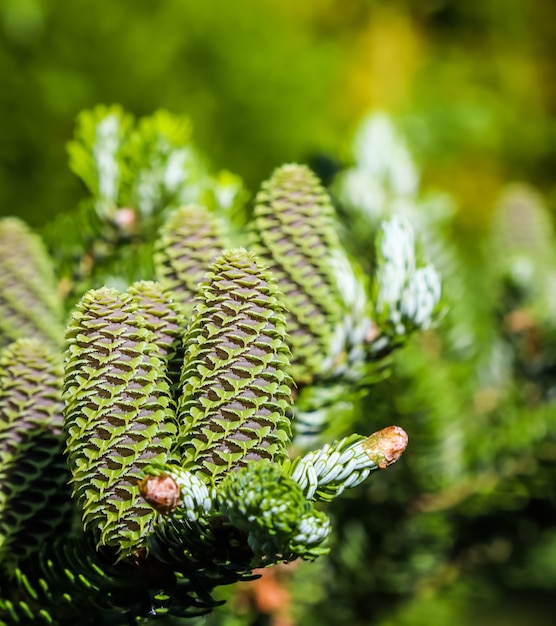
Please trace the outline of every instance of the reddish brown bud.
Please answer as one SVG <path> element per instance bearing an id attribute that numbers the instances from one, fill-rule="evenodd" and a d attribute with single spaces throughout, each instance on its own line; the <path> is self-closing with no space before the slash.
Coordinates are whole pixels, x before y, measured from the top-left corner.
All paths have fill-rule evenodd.
<path id="1" fill-rule="evenodd" d="M 373 342 L 379 337 L 380 333 L 378 326 L 373 322 L 371 322 L 371 324 L 367 331 L 364 341 L 368 343 L 372 343 Z"/>
<path id="2" fill-rule="evenodd" d="M 123 208 L 119 208 L 114 215 L 113 219 L 115 224 L 125 232 L 130 232 L 136 229 L 137 223 L 137 215 L 136 211 L 132 208 L 125 207 Z"/>
<path id="3" fill-rule="evenodd" d="M 142 497 L 157 511 L 162 514 L 168 514 L 176 509 L 180 501 L 180 488 L 174 479 L 165 473 L 158 476 L 148 476 L 139 482 L 139 487 Z"/>
<path id="4" fill-rule="evenodd" d="M 369 457 L 380 469 L 384 469 L 396 462 L 407 447 L 408 439 L 407 433 L 400 427 L 396 426 L 389 426 L 369 436 L 367 440 L 362 444 L 365 451 Z"/>

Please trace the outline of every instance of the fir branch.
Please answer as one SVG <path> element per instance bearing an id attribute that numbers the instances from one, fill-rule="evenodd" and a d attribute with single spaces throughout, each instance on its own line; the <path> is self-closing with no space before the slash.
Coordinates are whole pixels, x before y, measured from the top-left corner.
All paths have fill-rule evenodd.
<path id="1" fill-rule="evenodd" d="M 258 567 L 285 560 L 292 560 L 298 557 L 312 559 L 327 552 L 321 545 L 330 530 L 330 523 L 324 514 L 315 510 L 303 493 L 302 489 L 277 465 L 262 461 L 251 464 L 228 475 L 217 488 L 217 500 L 220 511 L 229 518 L 232 524 L 248 534 L 248 543 L 254 554 L 254 566 Z"/>
<path id="2" fill-rule="evenodd" d="M 374 283 L 375 299 L 376 321 L 383 334 L 371 344 L 372 351 L 384 350 L 384 343 L 401 341 L 408 335 L 417 330 L 425 330 L 431 327 L 438 317 L 441 292 L 441 282 L 438 274 L 432 265 L 419 264 L 416 255 L 413 229 L 408 221 L 397 216 L 383 223 L 377 238 L 377 249 L 378 265 Z"/>
<path id="3" fill-rule="evenodd" d="M 163 571 L 158 563 L 145 554 L 141 559 L 129 557 L 120 560 L 112 548 L 94 546 L 89 535 L 81 533 L 72 533 L 60 536 L 47 544 L 21 567 L 15 567 L 10 583 L 12 602 L 0 601 L 0 620 L 3 615 L 10 615 L 10 623 L 71 624 L 123 626 L 141 618 L 168 611 L 168 594 L 160 591 L 165 587 L 176 589 L 176 580 L 172 571 Z"/>
<path id="4" fill-rule="evenodd" d="M 286 461 L 285 469 L 293 481 L 299 485 L 306 498 L 313 500 L 330 501 L 338 496 L 347 488 L 355 487 L 363 482 L 371 472 L 385 468 L 397 461 L 407 446 L 407 436 L 404 430 L 396 426 L 390 426 L 367 437 L 352 435 L 337 442 L 327 444 L 320 449 L 296 458 L 293 462 Z"/>

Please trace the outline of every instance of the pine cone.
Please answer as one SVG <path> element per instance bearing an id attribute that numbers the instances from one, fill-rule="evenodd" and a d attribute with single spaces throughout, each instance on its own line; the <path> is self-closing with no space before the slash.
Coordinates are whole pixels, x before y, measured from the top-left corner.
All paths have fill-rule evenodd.
<path id="1" fill-rule="evenodd" d="M 185 339 L 185 357 L 182 375 L 182 394 L 178 408 L 181 448 L 186 457 L 186 470 L 198 468 L 215 477 L 255 460 L 283 458 L 291 429 L 286 414 L 291 402 L 291 379 L 289 375 L 289 351 L 285 343 L 286 329 L 283 304 L 268 271 L 259 263 L 254 254 L 242 249 L 227 250 L 214 264 L 206 282 L 202 284 L 201 300 Z"/>

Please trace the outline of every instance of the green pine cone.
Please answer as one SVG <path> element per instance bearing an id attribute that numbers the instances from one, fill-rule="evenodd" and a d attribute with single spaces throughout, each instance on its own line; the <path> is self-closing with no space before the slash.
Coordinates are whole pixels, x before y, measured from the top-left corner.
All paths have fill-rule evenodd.
<path id="1" fill-rule="evenodd" d="M 290 427 L 286 414 L 291 404 L 291 379 L 289 373 L 289 351 L 286 344 L 286 325 L 281 297 L 268 271 L 260 263 L 254 254 L 243 249 L 226 250 L 213 265 L 202 288 L 201 297 L 193 320 L 185 336 L 185 356 L 182 374 L 182 394 L 178 407 L 178 419 L 180 426 L 179 442 L 185 458 L 185 469 L 192 471 L 199 469 L 217 480 L 224 473 L 258 459 L 280 459 L 285 456 L 285 447 L 289 441 Z"/>
<path id="2" fill-rule="evenodd" d="M 57 293 L 57 287 L 51 262 L 40 238 L 30 232 L 26 224 L 16 218 L 5 218 L 0 220 L 0 346 L 6 345 L 19 338 L 37 338 L 52 348 L 59 349 L 62 344 L 64 331 L 62 323 L 63 311 L 61 301 Z"/>
<path id="3" fill-rule="evenodd" d="M 0 561 L 6 566 L 24 558 L 40 547 L 43 541 L 66 523 L 71 505 L 69 490 L 66 486 L 69 476 L 63 453 L 62 427 L 63 405 L 61 394 L 61 368 L 58 361 L 38 340 L 22 338 L 3 350 L 0 360 Z"/>
<path id="4" fill-rule="evenodd" d="M 159 354 L 166 365 L 166 371 L 172 388 L 176 387 L 179 383 L 181 367 L 183 361 L 182 330 L 184 323 L 177 306 L 163 289 L 160 283 L 149 281 L 141 281 L 131 285 L 128 291 L 139 310 L 139 314 L 143 317 L 146 327 L 153 332 L 155 344 L 159 347 Z"/>
<path id="5" fill-rule="evenodd" d="M 154 259 L 157 277 L 167 291 L 171 292 L 175 301 L 183 307 L 183 313 L 189 318 L 193 310 L 199 286 L 210 266 L 227 246 L 221 227 L 214 215 L 202 206 L 192 204 L 180 208 L 172 212 L 161 230 Z"/>
<path id="6" fill-rule="evenodd" d="M 66 401 L 65 428 L 67 432 L 67 450 L 74 492 L 82 511 L 84 526 L 94 531 L 97 544 L 115 546 L 121 553 L 128 553 L 142 544 L 154 516 L 152 508 L 141 498 L 137 484 L 145 467 L 151 463 L 166 463 L 169 459 L 169 451 L 175 431 L 173 405 L 162 359 L 153 334 L 145 325 L 144 319 L 137 314 L 137 306 L 129 294 L 121 294 L 113 289 L 103 288 L 87 292 L 74 313 L 67 332 L 68 346 L 66 360 L 64 392 Z"/>
<path id="7" fill-rule="evenodd" d="M 335 341 L 335 336 L 343 318 L 343 301 L 332 259 L 341 246 L 337 236 L 333 208 L 329 197 L 314 174 L 305 166 L 290 164 L 278 168 L 257 195 L 251 230 L 251 249 L 267 264 L 276 278 L 288 311 L 287 315 L 289 342 L 293 356 L 293 378 L 298 385 L 310 383 L 318 373 L 330 366 L 327 362 Z"/>

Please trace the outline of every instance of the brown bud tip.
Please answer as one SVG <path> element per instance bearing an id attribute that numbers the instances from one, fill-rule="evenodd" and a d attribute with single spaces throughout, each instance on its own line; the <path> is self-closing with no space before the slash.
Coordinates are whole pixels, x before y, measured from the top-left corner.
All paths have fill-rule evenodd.
<path id="1" fill-rule="evenodd" d="M 124 231 L 129 232 L 133 230 L 136 227 L 137 217 L 136 211 L 132 208 L 125 207 L 123 208 L 119 208 L 114 215 L 113 219 L 115 224 Z"/>
<path id="2" fill-rule="evenodd" d="M 362 444 L 365 451 L 369 457 L 380 469 L 384 469 L 396 462 L 407 447 L 408 439 L 407 433 L 400 427 L 396 426 L 389 426 L 369 436 L 367 440 Z"/>
<path id="3" fill-rule="evenodd" d="M 155 510 L 162 514 L 166 514 L 170 513 L 176 509 L 180 501 L 180 488 L 174 479 L 165 473 L 158 476 L 148 476 L 139 482 L 139 489 L 142 496 Z"/>
<path id="4" fill-rule="evenodd" d="M 379 336 L 380 332 L 378 326 L 373 322 L 371 322 L 370 326 L 367 331 L 365 338 L 365 342 L 370 343 L 374 342 Z"/>

